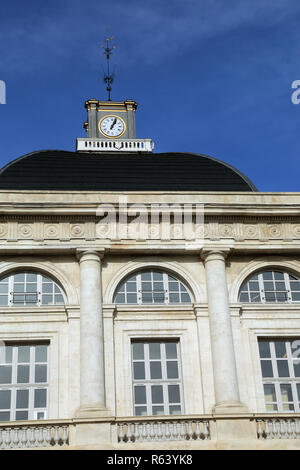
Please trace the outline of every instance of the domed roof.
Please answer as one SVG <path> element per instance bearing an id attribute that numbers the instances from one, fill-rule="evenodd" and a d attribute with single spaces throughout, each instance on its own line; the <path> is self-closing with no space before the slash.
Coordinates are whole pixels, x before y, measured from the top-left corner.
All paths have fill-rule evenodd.
<path id="1" fill-rule="evenodd" d="M 44 150 L 30 153 L 19 158 L 4 166 L 0 172 L 0 189 L 7 190 L 47 190 L 70 191 L 236 191 L 258 191 L 248 178 L 235 168 L 219 160 L 203 155 L 191 153 L 119 153 L 75 152 L 56 150 Z"/>

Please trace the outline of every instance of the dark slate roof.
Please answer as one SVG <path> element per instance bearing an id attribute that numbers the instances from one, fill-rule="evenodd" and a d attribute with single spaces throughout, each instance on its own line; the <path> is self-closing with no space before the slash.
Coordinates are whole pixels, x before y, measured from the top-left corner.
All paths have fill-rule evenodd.
<path id="1" fill-rule="evenodd" d="M 0 172 L 0 189 L 9 190 L 110 191 L 253 191 L 258 191 L 248 178 L 232 166 L 208 156 L 190 153 L 111 153 L 73 152 L 57 150 L 44 150 L 30 153 L 19 158 L 6 165 Z"/>

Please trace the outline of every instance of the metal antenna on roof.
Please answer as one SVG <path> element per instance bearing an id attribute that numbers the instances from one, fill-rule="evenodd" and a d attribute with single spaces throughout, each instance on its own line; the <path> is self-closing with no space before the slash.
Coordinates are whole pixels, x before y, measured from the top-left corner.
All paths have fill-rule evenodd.
<path id="1" fill-rule="evenodd" d="M 107 66 L 106 72 L 104 72 L 104 82 L 106 85 L 106 89 L 108 93 L 108 101 L 111 101 L 111 96 L 112 84 L 114 80 L 114 73 L 111 73 L 110 68 L 110 57 L 113 53 L 112 54 L 113 48 L 114 50 L 116 46 L 109 43 L 114 39 L 114 36 L 110 37 L 109 38 L 107 34 L 107 37 L 105 41 L 105 44 L 100 47 L 102 47 L 104 51 L 101 55 L 105 55 L 106 56 Z"/>

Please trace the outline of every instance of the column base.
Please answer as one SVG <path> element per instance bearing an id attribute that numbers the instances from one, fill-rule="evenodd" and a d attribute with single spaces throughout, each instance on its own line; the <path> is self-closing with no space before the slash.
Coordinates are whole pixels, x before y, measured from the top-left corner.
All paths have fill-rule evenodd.
<path id="1" fill-rule="evenodd" d="M 245 413 L 249 413 L 247 406 L 242 403 L 238 401 L 228 401 L 224 402 L 220 402 L 214 405 L 213 409 L 212 410 L 213 414 L 234 414 Z"/>
<path id="2" fill-rule="evenodd" d="M 98 406 L 94 406 L 80 407 L 76 412 L 74 417 L 79 419 L 84 418 L 90 419 L 99 418 L 103 418 L 112 416 L 112 415 L 111 411 L 106 408 L 105 407 L 100 405 L 98 408 Z"/>

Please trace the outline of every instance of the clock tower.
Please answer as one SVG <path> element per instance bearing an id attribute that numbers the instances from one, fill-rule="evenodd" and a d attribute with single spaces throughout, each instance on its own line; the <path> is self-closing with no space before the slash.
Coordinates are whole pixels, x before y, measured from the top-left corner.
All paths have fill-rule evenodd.
<path id="1" fill-rule="evenodd" d="M 109 47 L 109 42 L 113 38 L 107 38 L 105 48 L 103 45 L 107 61 L 107 71 L 104 77 L 104 80 L 107 86 L 108 97 L 108 101 L 100 101 L 96 99 L 90 99 L 85 102 L 85 107 L 87 110 L 88 117 L 84 125 L 87 134 L 87 138 L 77 138 L 77 151 L 93 151 L 105 152 L 109 151 L 146 152 L 152 152 L 154 145 L 151 139 L 136 139 L 135 114 L 138 105 L 134 100 L 128 99 L 124 101 L 112 101 L 110 98 L 111 90 L 111 86 L 113 82 L 113 74 L 110 73 L 109 64 L 110 56 L 114 47 Z"/>

